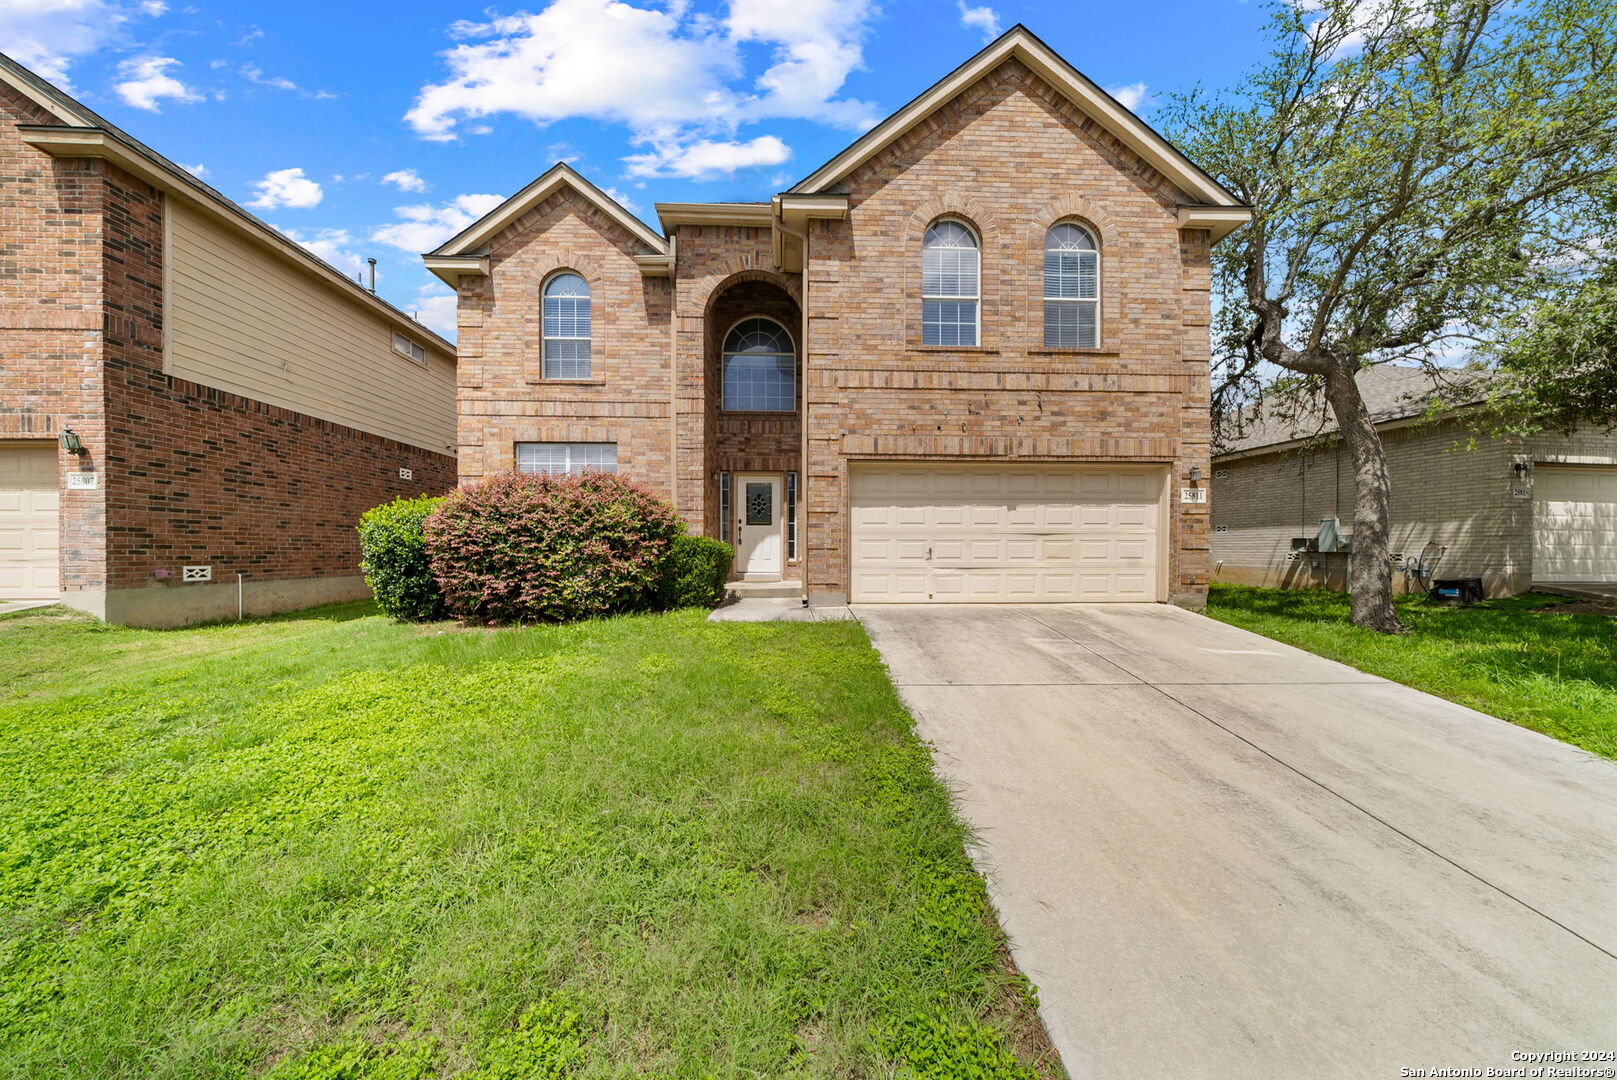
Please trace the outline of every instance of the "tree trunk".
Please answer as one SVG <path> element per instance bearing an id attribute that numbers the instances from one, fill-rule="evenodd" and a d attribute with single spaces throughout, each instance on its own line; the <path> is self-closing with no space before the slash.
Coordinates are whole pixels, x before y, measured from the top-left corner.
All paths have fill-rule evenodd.
<path id="1" fill-rule="evenodd" d="M 1401 633 L 1405 631 L 1393 605 L 1392 582 L 1393 569 L 1389 549 L 1390 517 L 1390 482 L 1384 449 L 1352 372 L 1338 362 L 1330 362 L 1324 376 L 1325 394 L 1353 463 L 1356 492 L 1350 579 L 1351 619 L 1353 624 L 1386 633 Z"/>

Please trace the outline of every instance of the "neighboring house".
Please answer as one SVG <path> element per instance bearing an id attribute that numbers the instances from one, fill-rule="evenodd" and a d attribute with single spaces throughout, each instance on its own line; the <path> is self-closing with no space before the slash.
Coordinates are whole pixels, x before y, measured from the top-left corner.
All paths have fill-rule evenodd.
<path id="1" fill-rule="evenodd" d="M 1017 26 L 794 187 L 764 203 L 660 204 L 661 236 L 568 167 L 560 164 L 425 259 L 428 267 L 459 289 L 459 444 L 463 482 L 510 470 L 614 469 L 669 496 L 693 531 L 736 543 L 736 576 L 802 591 L 812 603 L 1112 600 L 1202 602 L 1208 577 L 1208 517 L 1190 476 L 1208 467 L 1209 246 L 1250 217 L 1227 191 L 1025 29 Z"/>
<path id="2" fill-rule="evenodd" d="M 54 599 L 114 621 L 143 625 L 175 625 L 247 612 L 264 612 L 365 595 L 354 527 L 361 511 L 399 494 L 443 491 L 454 485 L 454 347 L 44 81 L 0 56 L 0 601 Z"/>
<path id="3" fill-rule="evenodd" d="M 1481 577 L 1490 595 L 1510 595 L 1541 585 L 1617 581 L 1617 436 L 1589 427 L 1567 436 L 1502 437 L 1477 422 L 1476 409 L 1486 399 L 1486 375 L 1446 373 L 1440 382 L 1418 367 L 1384 365 L 1364 369 L 1357 378 L 1386 450 L 1391 483 L 1391 548 L 1407 560 L 1417 560 L 1429 542 L 1447 548 L 1436 569 L 1439 577 Z M 1284 415 L 1274 411 L 1233 435 L 1215 458 L 1212 484 L 1214 581 L 1276 586 L 1344 588 L 1349 554 L 1294 551 L 1294 542 L 1317 537 L 1322 520 L 1339 519 L 1341 535 L 1351 536 L 1356 491 L 1352 463 L 1325 411 L 1315 401 Z M 1415 588 L 1413 579 L 1397 575 L 1398 588 Z"/>

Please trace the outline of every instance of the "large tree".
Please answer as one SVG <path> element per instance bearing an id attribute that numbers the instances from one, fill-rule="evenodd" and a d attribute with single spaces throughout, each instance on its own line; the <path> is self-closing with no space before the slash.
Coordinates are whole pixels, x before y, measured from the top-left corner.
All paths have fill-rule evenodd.
<path id="1" fill-rule="evenodd" d="M 1351 459 L 1356 485 L 1351 610 L 1354 623 L 1390 633 L 1403 630 L 1392 603 L 1388 471 L 1382 445 L 1354 376 L 1366 365 L 1400 359 L 1440 367 L 1459 342 L 1486 343 L 1507 332 L 1524 307 L 1543 295 L 1546 272 L 1587 244 L 1597 216 L 1595 195 L 1617 158 L 1617 6 L 1607 0 L 1305 0 L 1276 3 L 1271 13 L 1272 58 L 1237 90 L 1181 95 L 1168 106 L 1168 126 L 1187 151 L 1254 209 L 1253 221 L 1215 249 L 1215 419 L 1221 424 L 1253 403 L 1258 388 L 1276 377 L 1326 401 Z"/>

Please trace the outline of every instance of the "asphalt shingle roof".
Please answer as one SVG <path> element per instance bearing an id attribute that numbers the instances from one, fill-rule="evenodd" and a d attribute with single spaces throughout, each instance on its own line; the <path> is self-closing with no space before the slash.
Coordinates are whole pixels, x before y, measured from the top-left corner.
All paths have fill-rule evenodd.
<path id="1" fill-rule="evenodd" d="M 1377 425 L 1422 415 L 1436 399 L 1449 408 L 1465 407 L 1485 400 L 1492 373 L 1470 370 L 1432 370 L 1417 366 L 1385 364 L 1365 368 L 1356 375 L 1359 388 Z M 1218 455 L 1249 452 L 1256 449 L 1310 439 L 1336 430 L 1336 425 L 1320 394 L 1292 400 L 1272 400 L 1260 406 L 1248 406 L 1227 422 L 1218 446 Z"/>

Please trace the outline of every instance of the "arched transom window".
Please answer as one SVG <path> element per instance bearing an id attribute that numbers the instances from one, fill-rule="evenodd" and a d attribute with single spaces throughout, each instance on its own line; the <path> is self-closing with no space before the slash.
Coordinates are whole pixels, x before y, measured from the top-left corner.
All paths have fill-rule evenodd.
<path id="1" fill-rule="evenodd" d="M 791 338 L 785 329 L 773 320 L 755 317 L 744 320 L 733 328 L 725 338 L 722 352 L 724 409 L 730 411 L 792 411 L 795 407 L 795 353 Z"/>
<path id="2" fill-rule="evenodd" d="M 930 225 L 923 238 L 922 325 L 922 345 L 976 347 L 979 340 L 980 258 L 978 239 L 969 227 L 958 221 L 942 220 Z"/>
<path id="3" fill-rule="evenodd" d="M 1044 260 L 1045 346 L 1053 348 L 1097 348 L 1099 323 L 1099 253 L 1092 235 L 1082 227 L 1071 223 L 1060 223 L 1046 233 Z"/>
<path id="4" fill-rule="evenodd" d="M 591 295 L 588 283 L 576 273 L 566 272 L 557 274 L 548 281 L 543 290 L 543 377 L 547 379 L 588 379 L 591 374 Z"/>

